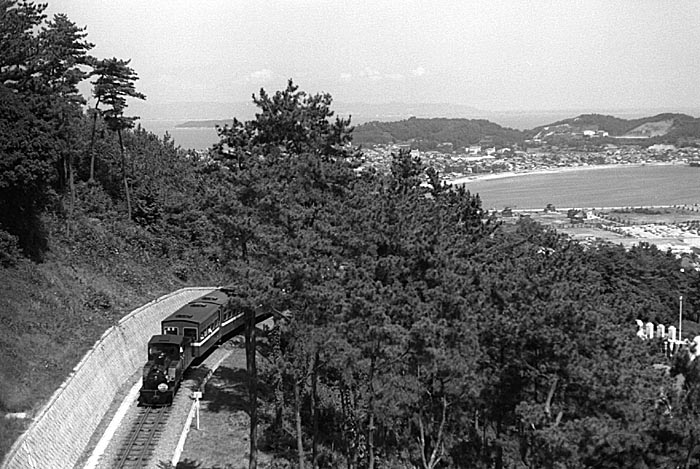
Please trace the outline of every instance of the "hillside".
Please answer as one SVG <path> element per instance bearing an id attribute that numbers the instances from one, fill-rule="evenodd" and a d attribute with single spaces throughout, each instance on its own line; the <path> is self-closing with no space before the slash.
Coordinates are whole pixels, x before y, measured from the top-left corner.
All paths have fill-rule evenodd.
<path id="1" fill-rule="evenodd" d="M 408 119 L 396 122 L 370 122 L 356 127 L 353 134 L 353 142 L 358 145 L 386 144 L 397 143 L 411 143 L 412 147 L 424 150 L 431 150 L 446 142 L 452 143 L 454 148 L 463 147 L 478 143 L 483 139 L 487 139 L 495 145 L 504 145 L 521 142 L 524 137 L 524 133 L 516 129 L 506 128 L 487 120 L 481 119 L 474 119 L 420 118 L 412 117 Z"/>
<path id="2" fill-rule="evenodd" d="M 674 113 L 664 113 L 653 116 L 631 119 L 599 114 L 585 114 L 561 120 L 525 131 L 509 128 L 485 119 L 421 118 L 412 117 L 408 119 L 391 122 L 372 121 L 355 127 L 353 143 L 364 146 L 395 144 L 410 144 L 412 148 L 423 150 L 433 150 L 445 143 L 452 143 L 452 148 L 457 149 L 480 143 L 488 145 L 505 146 L 522 143 L 526 138 L 551 143 L 568 143 L 586 137 L 596 138 L 600 142 L 619 139 L 637 143 L 641 142 L 656 143 L 663 142 L 678 143 L 685 139 L 700 139 L 700 119 L 686 114 Z"/>
<path id="3" fill-rule="evenodd" d="M 684 114 L 672 113 L 664 113 L 653 116 L 633 119 L 624 119 L 609 115 L 593 114 L 586 114 L 537 127 L 528 132 L 532 138 L 542 140 L 550 140 L 554 138 L 573 137 L 580 135 L 626 139 L 649 139 L 653 138 L 662 141 L 674 141 L 681 137 L 696 138 L 700 137 L 700 119 Z"/>
<path id="4" fill-rule="evenodd" d="M 0 321 L 4 332 L 0 338 L 0 351 L 5 358 L 0 364 L 0 416 L 6 412 L 35 412 L 45 402 L 104 331 L 130 311 L 161 296 L 184 286 L 212 285 L 224 283 L 216 265 L 177 246 L 167 239 L 124 220 L 78 214 L 72 224 L 72 230 L 67 233 L 65 220 L 53 215 L 44 216 L 44 224 L 51 234 L 49 248 L 43 263 L 37 264 L 24 259 L 16 252 L 3 253 L 0 269 Z M 11 443 L 24 428 L 27 420 L 5 420 L 0 427 L 0 458 L 7 452 Z M 170 246 L 171 252 L 163 254 L 162 246 Z"/>

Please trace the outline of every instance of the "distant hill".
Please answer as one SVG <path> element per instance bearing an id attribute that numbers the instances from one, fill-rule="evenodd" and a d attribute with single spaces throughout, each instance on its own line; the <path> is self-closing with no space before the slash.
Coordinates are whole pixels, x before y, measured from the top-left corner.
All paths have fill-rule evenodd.
<path id="1" fill-rule="evenodd" d="M 487 145 L 505 146 L 522 143 L 525 139 L 538 139 L 555 144 L 566 144 L 593 131 L 598 143 L 619 140 L 653 143 L 661 142 L 678 143 L 685 139 L 700 139 L 700 119 L 681 113 L 662 113 L 647 117 L 640 117 L 641 113 L 621 113 L 632 118 L 625 118 L 604 114 L 591 113 L 558 120 L 523 131 L 506 126 L 502 122 L 522 127 L 528 123 L 532 124 L 564 116 L 563 111 L 535 114 L 530 112 L 514 113 L 487 113 L 468 106 L 441 104 L 419 104 L 409 105 L 401 103 L 375 104 L 353 103 L 334 103 L 334 110 L 337 116 L 352 116 L 352 123 L 356 126 L 353 140 L 355 144 L 367 146 L 375 144 L 410 143 L 412 147 L 424 150 L 436 149 L 442 143 L 452 143 L 454 149 L 478 143 L 483 140 Z M 212 128 L 232 123 L 230 118 L 201 118 L 207 108 L 223 117 L 223 104 L 205 103 L 201 108 L 188 103 L 181 106 L 174 104 L 169 105 L 167 114 L 171 119 L 188 114 L 176 128 Z M 231 114 L 242 120 L 250 119 L 258 108 L 246 103 L 227 103 Z"/>
<path id="2" fill-rule="evenodd" d="M 593 114 L 584 114 L 577 117 L 566 119 L 534 128 L 528 133 L 530 137 L 545 140 L 556 138 L 572 137 L 584 132 L 597 132 L 613 138 L 636 139 L 653 139 L 667 141 L 674 141 L 681 137 L 692 138 L 700 138 L 700 120 L 689 115 L 677 113 L 662 113 L 654 116 L 631 119 L 624 119 L 609 115 Z"/>
<path id="3" fill-rule="evenodd" d="M 506 145 L 522 142 L 525 134 L 519 130 L 504 127 L 484 119 L 412 118 L 395 122 L 382 122 L 376 121 L 363 124 L 356 127 L 353 133 L 353 143 L 361 145 L 404 143 L 410 143 L 412 147 L 424 150 L 434 149 L 445 143 L 451 143 L 454 148 L 476 144 L 484 140 L 493 145 Z"/>
<path id="4" fill-rule="evenodd" d="M 176 125 L 176 128 L 214 128 L 217 126 L 223 127 L 225 125 L 231 125 L 233 120 L 193 120 L 191 121 L 187 121 L 183 123 Z"/>
<path id="5" fill-rule="evenodd" d="M 466 105 L 446 103 L 402 103 L 396 102 L 386 103 L 334 102 L 332 108 L 336 114 L 343 117 L 351 116 L 353 124 L 357 125 L 369 122 L 380 121 L 397 121 L 407 119 L 413 116 L 417 117 L 432 118 L 487 118 L 487 112 Z"/>

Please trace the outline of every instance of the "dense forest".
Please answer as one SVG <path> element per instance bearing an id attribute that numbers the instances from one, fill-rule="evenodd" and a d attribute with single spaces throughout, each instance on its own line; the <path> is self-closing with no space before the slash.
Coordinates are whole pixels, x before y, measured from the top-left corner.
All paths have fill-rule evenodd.
<path id="1" fill-rule="evenodd" d="M 659 341 L 640 341 L 635 335 L 634 319 L 672 324 L 676 320 L 678 295 L 685 295 L 689 315 L 699 312 L 700 274 L 681 271 L 678 258 L 645 243 L 628 251 L 612 244 L 588 248 L 526 219 L 505 226 L 482 209 L 479 195 L 441 184 L 438 173 L 407 152 L 396 153 L 387 175 L 359 168 L 350 120 L 334 118 L 330 94 L 305 94 L 290 80 L 285 89 L 252 97 L 259 111 L 255 119 L 219 128 L 220 143 L 202 156 L 142 130 L 128 113 L 128 99 L 145 99 L 135 86 L 138 76 L 125 59 L 91 58 L 85 31 L 60 14 L 46 21 L 41 4 L 5 0 L 0 6 L 0 274 L 3 280 L 0 349 L 7 359 L 0 363 L 0 412 L 29 410 L 47 397 L 100 334 L 141 298 L 183 285 L 212 282 L 236 285 L 235 308 L 246 313 L 263 307 L 277 317 L 274 329 L 259 332 L 259 366 L 250 368 L 249 415 L 259 431 L 250 442 L 274 454 L 277 467 L 568 468 L 700 467 L 700 379 L 696 362 L 679 361 L 672 369 Z M 95 105 L 88 108 L 76 85 L 90 79 Z M 2 428 L 0 437 L 10 440 L 22 428 Z"/>
<path id="2" fill-rule="evenodd" d="M 479 143 L 483 138 L 488 138 L 491 145 L 505 146 L 523 142 L 524 133 L 516 129 L 505 128 L 495 123 L 482 119 L 468 119 L 422 118 L 410 117 L 412 118 L 396 122 L 371 122 L 360 125 L 355 129 L 353 141 L 359 145 L 402 143 L 410 143 L 411 147 L 420 150 L 434 150 L 443 143 L 449 142 L 456 148 Z"/>

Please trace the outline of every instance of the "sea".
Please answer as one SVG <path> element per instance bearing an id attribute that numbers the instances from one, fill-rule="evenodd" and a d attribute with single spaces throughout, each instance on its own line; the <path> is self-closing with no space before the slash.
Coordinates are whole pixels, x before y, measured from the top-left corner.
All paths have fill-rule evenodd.
<path id="1" fill-rule="evenodd" d="M 186 120 L 144 120 L 136 121 L 145 129 L 162 138 L 167 131 L 176 145 L 184 149 L 203 150 L 209 148 L 214 144 L 218 142 L 218 136 L 215 128 L 211 127 L 194 128 L 176 127 Z"/>
<path id="2" fill-rule="evenodd" d="M 497 179 L 481 179 L 469 180 L 463 184 L 473 194 L 479 194 L 483 208 L 491 210 L 501 210 L 506 207 L 517 209 L 544 209 L 549 203 L 559 208 L 641 207 L 646 206 L 687 205 L 700 204 L 700 167 L 692 167 L 683 163 L 668 165 L 619 166 L 591 169 L 572 170 L 550 173 L 522 175 Z"/>

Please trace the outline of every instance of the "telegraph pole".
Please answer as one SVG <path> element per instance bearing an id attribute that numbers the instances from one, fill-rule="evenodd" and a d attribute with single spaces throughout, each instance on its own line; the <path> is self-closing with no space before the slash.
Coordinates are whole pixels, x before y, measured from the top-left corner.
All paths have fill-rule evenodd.
<path id="1" fill-rule="evenodd" d="M 679 296 L 679 340 L 682 340 L 682 320 L 683 296 Z"/>

